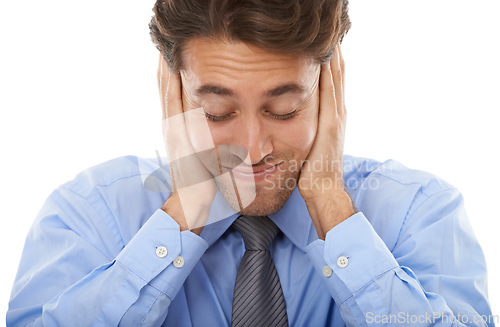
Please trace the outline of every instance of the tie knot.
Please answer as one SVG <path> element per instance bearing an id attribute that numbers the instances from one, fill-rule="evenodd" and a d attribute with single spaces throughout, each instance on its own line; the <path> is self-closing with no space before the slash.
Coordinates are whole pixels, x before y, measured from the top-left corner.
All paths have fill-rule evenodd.
<path id="1" fill-rule="evenodd" d="M 241 234 L 244 241 L 246 250 L 263 250 L 267 251 L 278 232 L 278 228 L 271 219 L 266 216 L 240 216 L 233 222 L 232 226 Z"/>

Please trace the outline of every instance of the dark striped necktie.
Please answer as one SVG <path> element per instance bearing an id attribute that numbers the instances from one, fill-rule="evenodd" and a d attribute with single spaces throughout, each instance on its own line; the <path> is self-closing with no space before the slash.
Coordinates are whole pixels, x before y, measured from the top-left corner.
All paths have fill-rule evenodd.
<path id="1" fill-rule="evenodd" d="M 232 327 L 288 326 L 286 307 L 279 278 L 271 256 L 269 252 L 269 247 L 278 233 L 278 227 L 267 217 L 241 216 L 231 225 L 242 235 L 246 250 L 240 263 L 236 278 L 233 301 L 232 316 Z"/>

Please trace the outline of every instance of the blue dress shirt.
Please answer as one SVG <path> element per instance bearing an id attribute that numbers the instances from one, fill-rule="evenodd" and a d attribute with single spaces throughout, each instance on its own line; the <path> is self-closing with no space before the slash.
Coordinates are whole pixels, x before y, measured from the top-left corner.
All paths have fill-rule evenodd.
<path id="1" fill-rule="evenodd" d="M 221 195 L 217 194 L 209 218 L 215 221 L 206 226 L 200 236 L 188 231 L 181 232 L 176 222 L 160 208 L 169 195 L 168 190 L 154 191 L 144 185 L 145 178 L 160 167 L 155 160 L 130 156 L 115 159 L 84 171 L 73 180 L 59 187 L 50 195 L 29 232 L 11 296 L 7 318 L 9 326 L 230 326 L 234 283 L 239 263 L 245 250 L 242 238 L 230 225 L 238 215 L 231 210 Z M 467 218 L 461 194 L 449 184 L 428 173 L 409 169 L 394 160 L 382 162 L 344 155 L 344 177 L 346 188 L 359 211 L 327 233 L 326 240 L 319 240 L 303 200 L 296 188 L 281 211 L 269 216 L 281 230 L 270 249 L 282 286 L 290 326 L 493 326 L 487 295 L 487 283 L 485 259 Z"/>

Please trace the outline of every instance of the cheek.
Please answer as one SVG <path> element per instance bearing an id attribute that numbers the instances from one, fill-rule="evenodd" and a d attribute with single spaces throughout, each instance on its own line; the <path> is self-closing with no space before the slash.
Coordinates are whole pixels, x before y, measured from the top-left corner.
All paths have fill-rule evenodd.
<path id="1" fill-rule="evenodd" d="M 209 128 L 214 145 L 229 145 L 234 143 L 234 137 L 235 133 L 238 133 L 238 129 L 236 128 L 236 124 L 226 124 L 220 125 L 216 123 L 208 123 Z"/>
<path id="2" fill-rule="evenodd" d="M 297 125 L 290 129 L 294 132 L 290 134 L 296 146 L 297 155 L 302 159 L 305 159 L 309 153 L 314 143 L 317 134 L 318 126 L 319 102 L 319 94 L 317 89 L 316 89 L 308 106 L 301 117 L 296 117 L 298 118 L 295 123 Z"/>
<path id="3" fill-rule="evenodd" d="M 284 141 L 283 144 L 285 146 L 289 149 L 293 149 L 297 156 L 303 159 L 307 156 L 313 145 L 317 130 L 317 119 L 308 119 L 300 121 L 298 120 L 294 124 L 283 130 L 283 134 L 279 139 Z M 284 149 L 277 149 L 280 150 L 286 150 Z"/>
<path id="4" fill-rule="evenodd" d="M 197 108 L 195 109 L 184 110 L 183 117 L 185 122 L 187 134 L 195 152 L 199 152 L 213 149 L 215 143 L 213 142 L 210 128 L 207 122 L 203 108 Z M 173 123 L 175 124 L 175 120 Z"/>
<path id="5" fill-rule="evenodd" d="M 289 122 L 285 123 L 277 121 L 266 124 L 263 124 L 269 133 L 274 144 L 280 147 L 295 148 L 298 150 L 308 152 L 313 144 L 317 130 L 317 119 L 303 119 L 298 117 L 294 122 Z M 234 136 L 241 132 L 241 128 L 236 124 L 224 124 L 224 126 L 219 126 L 216 124 L 209 124 L 210 131 L 214 144 L 233 144 L 235 140 Z M 285 149 L 275 149 L 281 151 Z"/>
<path id="6" fill-rule="evenodd" d="M 286 140 L 286 143 L 289 148 L 293 148 L 298 159 L 305 159 L 309 153 L 314 143 L 318 128 L 318 110 L 319 106 L 317 97 L 314 97 L 309 108 L 308 108 L 288 126 L 284 130 L 283 140 Z"/>

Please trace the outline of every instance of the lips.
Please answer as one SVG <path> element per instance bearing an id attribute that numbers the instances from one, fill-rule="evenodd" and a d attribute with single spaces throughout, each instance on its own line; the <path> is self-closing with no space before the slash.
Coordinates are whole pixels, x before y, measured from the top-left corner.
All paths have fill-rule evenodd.
<path id="1" fill-rule="evenodd" d="M 224 166 L 222 167 L 228 170 L 231 170 L 242 174 L 246 174 L 250 175 L 263 173 L 272 171 L 283 163 L 284 162 L 279 162 L 278 164 L 274 165 L 269 165 L 254 167 L 253 168 L 249 167 L 236 167 L 231 169 L 231 168 Z"/>
<path id="2" fill-rule="evenodd" d="M 283 164 L 283 161 L 275 165 L 269 165 L 254 167 L 237 167 L 233 169 L 228 169 L 230 168 L 224 167 L 225 168 L 232 172 L 235 177 L 241 180 L 256 182 L 260 182 L 265 180 L 265 178 L 277 172 L 279 166 Z"/>

